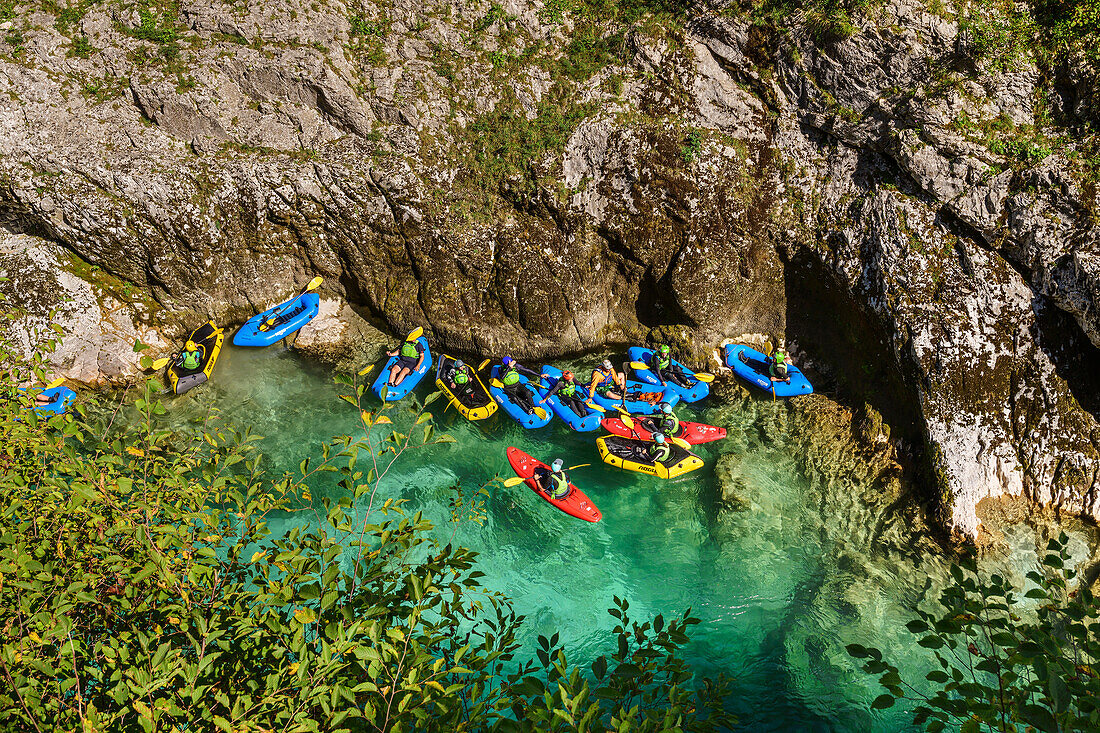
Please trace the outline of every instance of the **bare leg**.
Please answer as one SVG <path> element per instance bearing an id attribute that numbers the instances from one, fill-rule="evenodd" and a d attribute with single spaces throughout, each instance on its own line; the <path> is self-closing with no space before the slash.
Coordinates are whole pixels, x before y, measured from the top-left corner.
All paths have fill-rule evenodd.
<path id="1" fill-rule="evenodd" d="M 407 367 L 402 367 L 393 382 L 394 387 L 401 385 L 399 384 L 411 373 L 411 369 Z"/>

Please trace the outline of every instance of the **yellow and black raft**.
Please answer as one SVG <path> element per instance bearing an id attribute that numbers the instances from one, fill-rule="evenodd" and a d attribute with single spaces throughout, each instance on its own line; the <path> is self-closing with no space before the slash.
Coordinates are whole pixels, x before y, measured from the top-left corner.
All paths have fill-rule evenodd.
<path id="1" fill-rule="evenodd" d="M 448 374 L 456 359 L 450 355 L 442 354 L 437 369 L 436 385 L 450 401 L 458 412 L 471 421 L 479 421 L 489 417 L 496 411 L 498 406 L 496 402 L 489 394 L 487 389 L 473 368 L 468 369 L 473 378 L 462 388 L 452 390 L 444 379 L 444 375 Z"/>
<path id="2" fill-rule="evenodd" d="M 199 346 L 202 353 L 202 359 L 198 369 L 192 370 L 184 369 L 175 359 L 170 363 L 167 370 L 169 382 L 175 394 L 181 394 L 207 381 L 210 377 L 220 352 L 224 340 L 223 331 L 216 326 L 214 322 L 210 321 L 192 332 L 188 338 Z"/>
<path id="3" fill-rule="evenodd" d="M 597 439 L 597 444 L 602 460 L 607 463 L 624 469 L 654 476 L 664 479 L 671 479 L 701 468 L 704 464 L 701 459 L 680 446 L 670 445 L 670 454 L 668 460 L 658 463 L 647 458 L 647 452 L 652 443 L 619 436 L 609 435 Z"/>

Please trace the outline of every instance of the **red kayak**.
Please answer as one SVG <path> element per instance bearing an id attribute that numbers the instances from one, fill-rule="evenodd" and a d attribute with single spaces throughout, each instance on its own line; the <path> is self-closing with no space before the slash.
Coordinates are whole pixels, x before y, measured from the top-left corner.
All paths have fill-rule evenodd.
<path id="1" fill-rule="evenodd" d="M 679 434 L 671 437 L 678 437 L 693 445 L 715 441 L 726 437 L 727 432 L 725 428 L 718 427 L 705 424 L 681 421 Z M 647 441 L 652 439 L 652 433 L 641 425 L 646 416 L 633 416 L 634 430 L 629 430 L 618 417 L 606 417 L 601 422 L 602 427 L 610 433 L 615 435 Z"/>
<path id="2" fill-rule="evenodd" d="M 545 464 L 517 448 L 510 446 L 507 450 L 507 457 L 513 469 L 519 477 L 526 479 L 526 484 L 539 496 L 565 513 L 577 518 L 591 522 L 599 522 L 602 516 L 598 509 L 587 496 L 571 483 L 570 487 L 572 491 L 562 500 L 555 500 L 541 490 L 534 475 L 537 469 L 544 469 L 547 473 L 551 469 Z"/>

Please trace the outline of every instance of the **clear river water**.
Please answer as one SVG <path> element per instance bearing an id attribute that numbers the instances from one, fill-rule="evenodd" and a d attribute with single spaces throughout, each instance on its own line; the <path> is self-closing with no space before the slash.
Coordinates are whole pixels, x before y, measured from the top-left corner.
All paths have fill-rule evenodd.
<path id="1" fill-rule="evenodd" d="M 699 449 L 707 467 L 668 483 L 604 465 L 599 458 L 592 434 L 573 434 L 558 420 L 534 432 L 520 428 L 501 411 L 482 424 L 470 424 L 439 401 L 432 405 L 438 427 L 458 441 L 406 455 L 380 486 L 381 496 L 404 499 L 433 522 L 439 536 L 479 551 L 485 586 L 506 593 L 528 619 L 525 632 L 533 648 L 535 636 L 559 631 L 573 662 L 586 662 L 607 651 L 614 620 L 606 613 L 615 595 L 628 598 L 635 619 L 674 615 L 689 607 L 702 620 L 686 653 L 700 673 L 724 673 L 732 679 L 731 708 L 745 731 L 907 731 L 911 717 L 904 709 L 872 713 L 868 704 L 882 691 L 855 667 L 843 648 L 853 642 L 877 646 L 895 663 L 916 675 L 929 660 L 904 627 L 914 605 L 939 596 L 948 563 L 911 534 L 878 486 L 867 483 L 858 457 L 842 447 L 814 462 L 807 455 L 806 426 L 783 404 L 764 399 L 720 400 L 712 396 L 699 405 L 678 408 L 679 416 L 729 427 L 728 439 Z M 339 400 L 330 372 L 281 348 L 247 351 L 226 346 L 211 383 L 169 402 L 173 422 L 199 421 L 213 406 L 230 422 L 265 436 L 260 444 L 269 472 L 292 470 L 328 438 L 360 429 L 356 410 Z M 507 488 L 495 482 L 485 500 L 485 522 L 452 522 L 449 503 L 457 483 L 468 493 L 497 475 L 512 476 L 504 452 L 512 444 L 545 460 L 561 455 L 570 464 L 591 463 L 570 475 L 603 512 L 603 521 L 594 525 L 565 516 L 523 486 Z M 1005 549 L 994 561 L 1018 577 L 1035 563 L 1032 530 L 1019 526 L 1004 528 Z M 272 521 L 275 533 L 312 520 L 312 512 L 299 512 Z M 738 497 L 735 508 L 720 501 L 723 483 L 730 484 Z M 598 355 L 573 360 L 577 368 L 592 366 Z M 431 391 L 426 383 L 417 391 L 421 398 Z"/>

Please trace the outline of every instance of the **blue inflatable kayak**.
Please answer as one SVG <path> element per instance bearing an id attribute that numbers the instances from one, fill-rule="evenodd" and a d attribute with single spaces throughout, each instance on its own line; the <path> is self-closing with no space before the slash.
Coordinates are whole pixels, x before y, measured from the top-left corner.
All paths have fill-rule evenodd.
<path id="1" fill-rule="evenodd" d="M 527 413 L 506 394 L 502 388 L 493 385 L 491 380 L 489 390 L 490 394 L 500 405 L 502 409 L 506 412 L 522 426 L 528 429 L 543 427 L 551 421 L 553 412 L 544 405 L 537 408 L 543 411 L 545 417 L 540 417 L 537 412 Z M 527 378 L 521 374 L 520 379 L 521 383 L 527 384 L 535 396 L 536 403 L 545 396 L 546 391 L 539 389 L 537 385 L 531 384 Z M 499 382 L 501 365 L 497 364 L 493 366 L 490 373 L 491 379 Z"/>
<path id="2" fill-rule="evenodd" d="M 51 399 L 50 403 L 42 404 L 37 404 L 26 409 L 32 409 L 41 414 L 65 414 L 76 396 L 76 392 L 64 386 L 59 386 L 40 391 L 41 394 Z M 23 387 L 19 391 L 26 391 Z"/>
<path id="3" fill-rule="evenodd" d="M 572 429 L 579 432 L 588 432 L 598 428 L 603 417 L 602 413 L 586 405 L 584 409 L 586 414 L 582 416 L 578 415 L 573 409 L 559 399 L 556 394 L 547 398 L 546 404 L 551 406 L 554 412 Z M 549 377 L 545 384 L 547 394 L 562 376 L 562 371 L 551 365 L 542 365 L 541 372 Z M 586 400 L 587 392 L 582 385 L 577 385 L 576 393 L 577 399 Z"/>
<path id="4" fill-rule="evenodd" d="M 666 383 L 678 391 L 685 402 L 695 402 L 709 395 L 709 387 L 707 383 L 695 379 L 695 373 L 676 360 L 672 360 L 672 364 L 677 365 L 688 378 L 695 382 L 691 387 L 682 387 L 670 381 Z M 639 362 L 649 364 L 654 350 L 637 347 L 631 347 L 628 351 L 628 358 L 633 362 Z M 634 370 L 634 375 L 638 380 L 655 385 L 659 385 L 660 381 L 656 374 L 649 370 Z"/>
<path id="5" fill-rule="evenodd" d="M 662 388 L 634 380 L 627 379 L 625 382 L 628 396 L 624 404 L 622 400 L 611 399 L 604 397 L 594 390 L 589 393 L 594 403 L 610 411 L 618 412 L 617 408 L 622 407 L 631 414 L 653 414 L 659 411 L 658 403 L 665 401 L 674 406 L 681 398 L 680 393 L 671 387 Z M 641 395 L 653 395 L 657 398 L 653 400 L 640 399 Z"/>
<path id="6" fill-rule="evenodd" d="M 769 376 L 769 368 L 764 354 L 747 346 L 730 344 L 724 347 L 726 363 L 740 378 L 771 394 L 774 384 L 774 396 L 786 398 L 813 393 L 813 387 L 800 370 L 792 365 L 788 365 L 788 380 L 772 382 Z"/>
<path id="7" fill-rule="evenodd" d="M 241 326 L 233 338 L 233 345 L 259 347 L 268 346 L 297 331 L 317 315 L 319 307 L 319 297 L 316 293 L 310 292 L 291 299 L 254 316 Z M 272 325 L 266 322 L 273 317 L 275 321 Z"/>
<path id="8" fill-rule="evenodd" d="M 398 386 L 389 388 L 385 400 L 389 402 L 401 400 L 405 397 L 417 386 L 432 367 L 432 357 L 427 340 L 423 335 L 415 339 L 423 348 L 424 358 L 419 368 L 414 370 L 402 380 Z M 390 377 L 390 372 L 393 366 L 400 357 L 396 356 L 388 358 L 372 386 L 372 390 L 377 397 L 382 398 L 382 389 L 387 383 Z"/>

